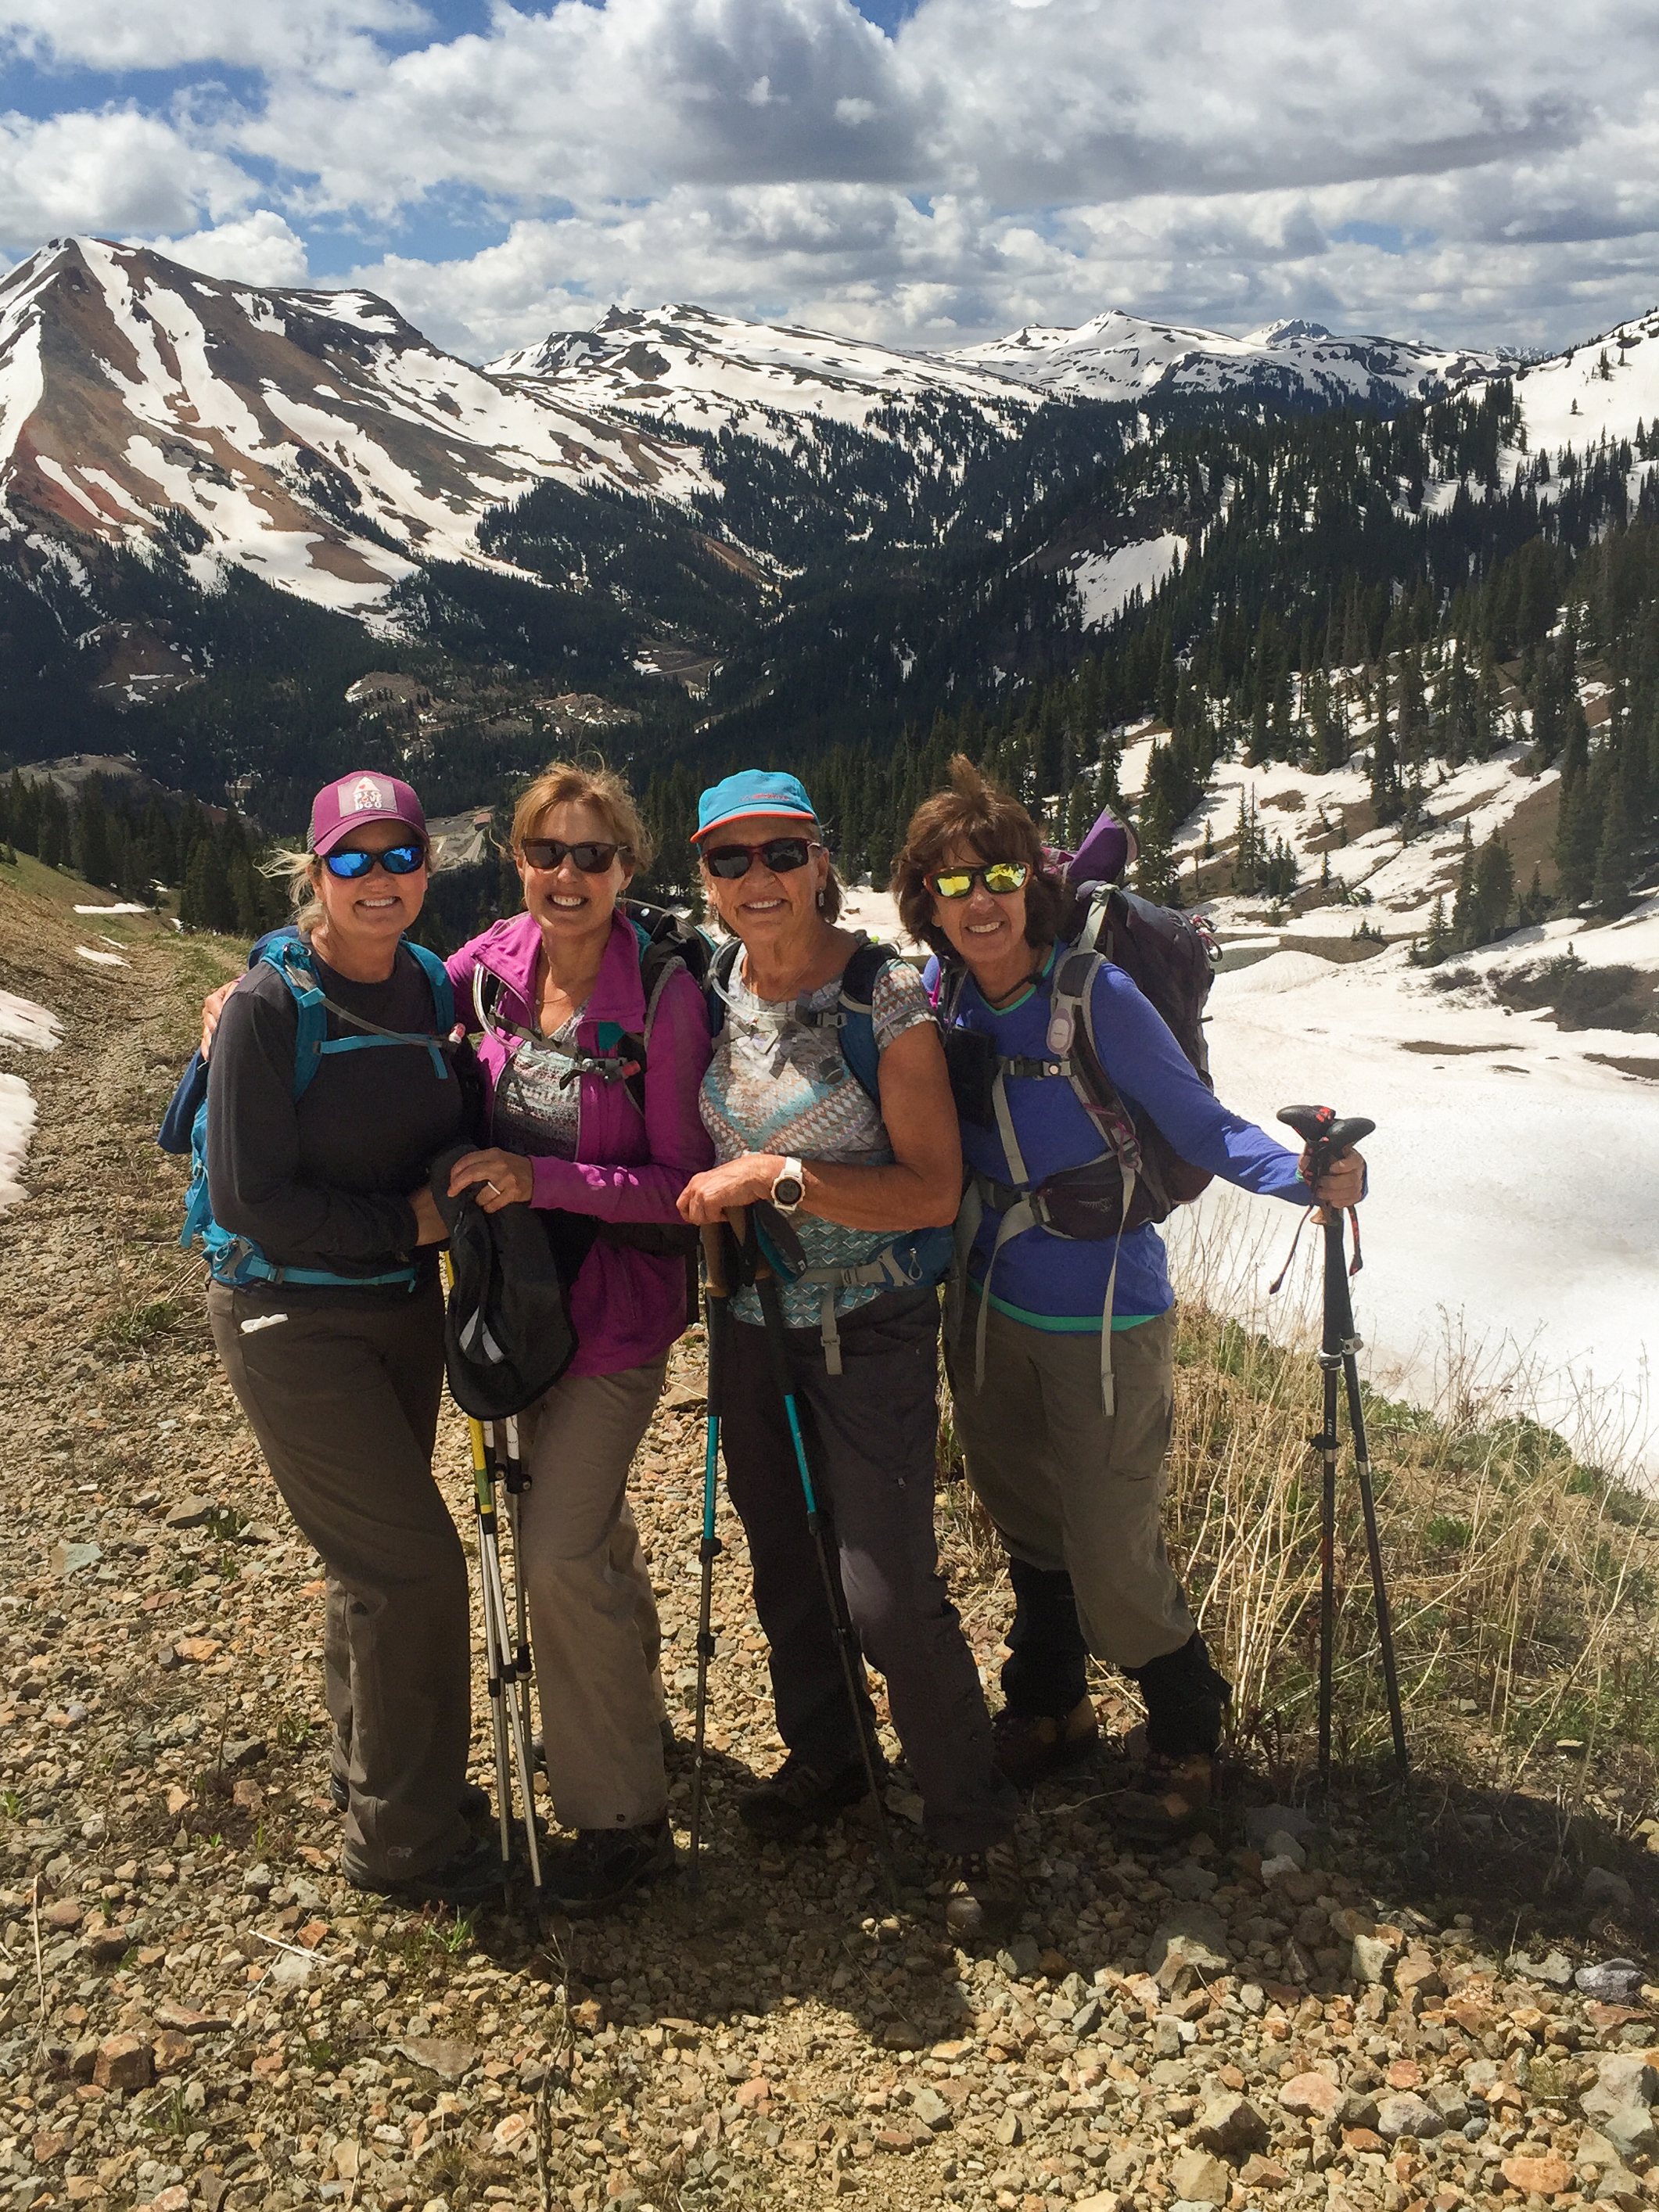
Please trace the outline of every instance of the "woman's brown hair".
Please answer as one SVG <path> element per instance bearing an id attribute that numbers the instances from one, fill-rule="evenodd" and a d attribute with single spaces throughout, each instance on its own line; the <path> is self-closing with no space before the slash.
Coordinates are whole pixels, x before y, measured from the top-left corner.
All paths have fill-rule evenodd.
<path id="1" fill-rule="evenodd" d="M 647 872 L 654 854 L 654 844 L 622 776 L 605 766 L 586 767 L 566 761 L 552 761 L 517 800 L 510 835 L 510 848 L 514 856 L 521 856 L 525 842 L 532 836 L 541 816 L 551 808 L 568 803 L 588 805 L 604 817 L 611 841 L 636 871 Z"/>
<path id="2" fill-rule="evenodd" d="M 1034 947 L 1046 946 L 1057 936 L 1067 900 L 1064 889 L 1047 868 L 1040 835 L 1031 816 L 1019 802 L 986 777 L 965 755 L 957 754 L 949 763 L 950 786 L 922 802 L 908 823 L 905 843 L 893 863 L 890 886 L 907 932 L 943 952 L 947 948 L 933 920 L 933 896 L 926 879 L 942 866 L 952 848 L 966 843 L 981 861 L 1022 861 L 1031 870 L 1025 889 L 1025 937 Z"/>

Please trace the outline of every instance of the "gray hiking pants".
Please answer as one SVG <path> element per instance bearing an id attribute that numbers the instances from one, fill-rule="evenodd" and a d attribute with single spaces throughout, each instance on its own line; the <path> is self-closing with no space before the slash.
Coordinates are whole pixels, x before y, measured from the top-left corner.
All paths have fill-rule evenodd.
<path id="1" fill-rule="evenodd" d="M 1012 1556 L 1038 1570 L 1070 1575 L 1079 1622 L 1091 1653 L 1121 1668 L 1135 1668 L 1182 1647 L 1194 1633 L 1194 1623 L 1166 1553 L 1161 1522 L 1173 1408 L 1174 1310 L 1114 1334 L 1111 1360 L 1117 1412 L 1108 1417 L 1102 1404 L 1099 1334 L 1048 1332 L 1015 1320 L 993 1308 L 988 1317 L 983 1388 L 975 1389 L 971 1342 L 947 1348 L 954 1419 L 972 1486 L 986 1506 Z"/>
<path id="2" fill-rule="evenodd" d="M 939 1569 L 933 1516 L 937 1425 L 938 1297 L 930 1290 L 889 1293 L 840 1321 L 843 1374 L 829 1375 L 817 1327 L 786 1330 L 788 1363 L 841 1591 L 865 1653 L 884 1676 L 894 1724 L 924 1803 L 924 1830 L 937 1847 L 956 1855 L 982 1850 L 1012 1832 L 1018 1795 L 994 1765 L 991 1726 L 976 1668 Z M 778 1730 L 787 1746 L 819 1771 L 836 1771 L 860 1759 L 859 1743 L 787 1422 L 761 1327 L 729 1320 L 720 1413 L 728 1489 L 749 1541 L 757 1613 L 768 1637 Z"/>
<path id="3" fill-rule="evenodd" d="M 208 1290 L 208 1312 L 221 1358 L 287 1507 L 326 1566 L 325 1692 L 336 1732 L 333 1769 L 349 1786 L 342 1863 L 347 1874 L 371 1885 L 403 1880 L 441 1866 L 469 1840 L 459 1810 L 471 1735 L 468 1587 L 463 1547 L 433 1476 L 431 1463 L 443 1376 L 443 1307 L 436 1280 L 404 1299 L 319 1300 L 316 1292 L 252 1297 L 216 1284 Z"/>

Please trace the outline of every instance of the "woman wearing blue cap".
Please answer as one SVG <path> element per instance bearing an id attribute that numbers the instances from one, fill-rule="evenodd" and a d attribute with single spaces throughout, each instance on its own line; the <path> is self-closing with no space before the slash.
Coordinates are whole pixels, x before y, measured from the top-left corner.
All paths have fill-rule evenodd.
<path id="1" fill-rule="evenodd" d="M 893 1721 L 924 1802 L 927 1834 L 957 1862 L 946 1923 L 960 1939 L 995 1933 L 1012 1921 L 1021 1894 L 1012 1835 L 1018 1798 L 994 1764 L 990 1723 L 975 1668 L 939 1570 L 933 1522 L 939 1281 L 947 1265 L 963 1173 L 957 1119 L 933 1012 L 913 967 L 836 925 L 842 896 L 810 798 L 793 775 L 747 770 L 702 793 L 696 836 L 706 892 L 735 943 L 714 965 L 724 1014 L 701 1100 L 720 1164 L 687 1184 L 680 1212 L 701 1225 L 748 1210 L 763 1252 L 781 1279 L 786 1368 L 807 1427 L 814 1480 L 834 1524 L 841 1592 L 865 1652 L 885 1676 Z M 789 1751 L 781 1770 L 739 1803 L 745 1826 L 775 1838 L 802 1834 L 867 1794 L 859 1728 L 847 1690 L 755 1290 L 733 1298 L 720 1410 L 728 1486 L 750 1542 L 757 1610 L 769 1638 L 778 1726 Z"/>

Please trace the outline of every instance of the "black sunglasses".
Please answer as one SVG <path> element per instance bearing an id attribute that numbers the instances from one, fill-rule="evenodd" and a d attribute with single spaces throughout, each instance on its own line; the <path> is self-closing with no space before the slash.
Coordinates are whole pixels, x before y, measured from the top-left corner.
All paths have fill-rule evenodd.
<path id="1" fill-rule="evenodd" d="M 613 842 L 583 841 L 572 844 L 556 839 L 528 841 L 520 848 L 523 857 L 530 866 L 541 872 L 555 872 L 568 856 L 580 873 L 600 876 L 609 871 L 618 853 L 625 848 Z"/>
<path id="2" fill-rule="evenodd" d="M 427 853 L 423 845 L 410 843 L 393 846 L 375 854 L 352 848 L 331 852 L 324 857 L 324 865 L 333 876 L 344 880 L 359 880 L 369 874 L 378 863 L 388 873 L 398 877 L 413 874 L 427 864 Z"/>
<path id="3" fill-rule="evenodd" d="M 814 848 L 810 840 L 797 836 L 783 836 L 757 845 L 732 844 L 714 848 L 704 855 L 711 874 L 724 880 L 738 880 L 746 875 L 757 858 L 775 875 L 794 872 L 806 866 Z"/>

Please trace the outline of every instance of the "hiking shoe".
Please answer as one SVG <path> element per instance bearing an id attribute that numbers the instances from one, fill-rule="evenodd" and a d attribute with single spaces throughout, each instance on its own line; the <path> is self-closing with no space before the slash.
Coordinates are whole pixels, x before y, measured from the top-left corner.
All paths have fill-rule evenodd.
<path id="1" fill-rule="evenodd" d="M 1152 1753 L 1178 1761 L 1216 1752 L 1220 1743 L 1232 1687 L 1214 1667 L 1201 1633 L 1194 1632 L 1187 1644 L 1138 1668 L 1124 1670 L 1139 1686 L 1147 1711 L 1144 1739 Z"/>
<path id="2" fill-rule="evenodd" d="M 1068 1714 L 1060 1717 L 1017 1714 L 1006 1708 L 994 1718 L 994 1758 L 1000 1771 L 1020 1789 L 1031 1789 L 1046 1778 L 1079 1765 L 1092 1753 L 1098 1741 L 1098 1723 L 1091 1700 L 1085 1695 Z"/>
<path id="3" fill-rule="evenodd" d="M 831 1824 L 842 1810 L 865 1799 L 869 1790 L 862 1759 L 856 1759 L 829 1774 L 814 1768 L 798 1754 L 791 1752 L 782 1766 L 766 1782 L 738 1796 L 736 1807 L 740 1821 L 752 1834 L 775 1841 L 794 1840 L 814 1828 Z"/>
<path id="4" fill-rule="evenodd" d="M 1118 1829 L 1134 1840 L 1152 1844 L 1173 1843 L 1189 1835 L 1203 1824 L 1215 1786 L 1216 1759 L 1206 1753 L 1178 1757 L 1144 1750 L 1144 1731 L 1137 1729 L 1128 1741 L 1132 1758 L 1137 1754 L 1136 1739 L 1140 1737 L 1139 1785 L 1112 1793 L 1105 1801 L 1106 1814 Z"/>
<path id="5" fill-rule="evenodd" d="M 491 1805 L 487 1791 L 474 1784 L 465 1784 L 461 1791 L 458 1808 L 463 1819 L 471 1825 L 491 1819 Z M 343 1813 L 348 1809 L 349 1799 L 349 1785 L 343 1778 L 331 1773 L 329 1784 L 329 1796 L 335 1808 Z"/>
<path id="6" fill-rule="evenodd" d="M 627 1828 L 580 1831 L 573 1842 L 555 1853 L 544 1875 L 543 1894 L 547 1904 L 572 1916 L 597 1911 L 616 1903 L 640 1884 L 673 1869 L 676 1856 L 672 1832 L 667 1818 Z"/>
<path id="7" fill-rule="evenodd" d="M 963 1855 L 957 1861 L 957 1871 L 947 1891 L 945 1921 L 947 1931 L 959 1944 L 1002 1938 L 1014 1929 L 1024 1893 L 1017 1844 L 1012 1837 L 981 1851 Z"/>
<path id="8" fill-rule="evenodd" d="M 421 1875 L 399 1881 L 372 1879 L 345 1869 L 345 1878 L 353 1887 L 401 1899 L 444 1905 L 465 1913 L 474 1910 L 500 1895 L 504 1877 L 498 1844 L 485 1838 L 474 1838 L 440 1867 Z"/>

